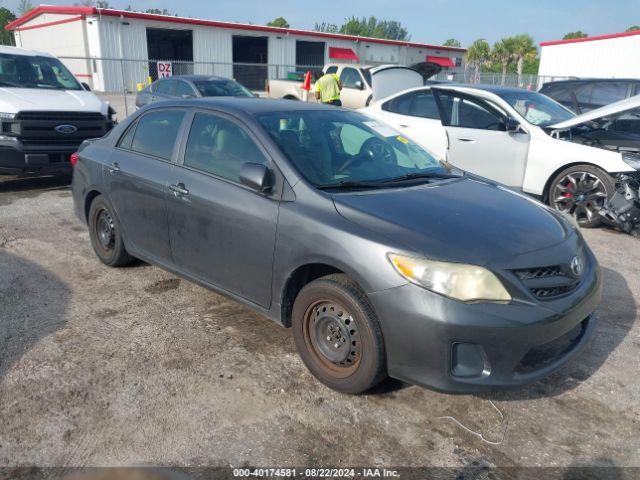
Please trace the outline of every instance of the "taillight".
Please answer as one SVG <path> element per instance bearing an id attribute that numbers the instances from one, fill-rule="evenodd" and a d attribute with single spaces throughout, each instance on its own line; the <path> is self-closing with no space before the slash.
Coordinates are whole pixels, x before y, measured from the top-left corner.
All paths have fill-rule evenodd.
<path id="1" fill-rule="evenodd" d="M 76 165 L 79 159 L 79 153 L 77 152 L 75 152 L 70 155 L 70 162 L 73 168 Z"/>

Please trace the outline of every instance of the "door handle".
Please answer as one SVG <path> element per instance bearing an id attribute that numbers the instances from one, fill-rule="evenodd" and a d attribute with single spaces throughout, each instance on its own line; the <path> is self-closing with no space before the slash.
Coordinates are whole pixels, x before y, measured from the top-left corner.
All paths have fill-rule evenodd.
<path id="1" fill-rule="evenodd" d="M 109 173 L 111 174 L 115 174 L 121 171 L 120 170 L 119 163 L 115 162 L 109 166 L 108 169 Z"/>
<path id="2" fill-rule="evenodd" d="M 464 142 L 475 142 L 475 140 L 474 139 L 466 138 L 458 138 L 459 141 Z"/>
<path id="3" fill-rule="evenodd" d="M 407 128 L 410 126 L 406 124 L 400 124 L 398 126 L 403 128 Z"/>
<path id="4" fill-rule="evenodd" d="M 185 187 L 184 183 L 177 183 L 179 184 L 171 185 L 170 184 L 169 189 L 173 192 L 176 197 L 180 197 L 189 195 L 189 190 Z"/>

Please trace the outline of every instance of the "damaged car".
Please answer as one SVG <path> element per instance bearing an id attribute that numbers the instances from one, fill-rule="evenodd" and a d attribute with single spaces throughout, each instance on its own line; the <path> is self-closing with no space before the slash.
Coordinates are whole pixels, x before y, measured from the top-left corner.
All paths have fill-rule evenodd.
<path id="1" fill-rule="evenodd" d="M 617 191 L 616 183 L 622 175 L 637 179 L 640 162 L 635 154 L 640 146 L 640 135 L 624 130 L 624 123 L 640 105 L 639 95 L 578 116 L 547 96 L 527 90 L 497 86 L 443 84 L 425 85 L 422 77 L 406 67 L 396 67 L 393 71 L 373 76 L 374 103 L 362 112 L 397 128 L 422 146 L 460 169 L 485 177 L 536 197 L 557 210 L 574 217 L 581 227 L 596 227 L 606 218 L 599 213 Z M 394 86 L 399 76 L 413 79 L 414 87 L 399 91 Z"/>

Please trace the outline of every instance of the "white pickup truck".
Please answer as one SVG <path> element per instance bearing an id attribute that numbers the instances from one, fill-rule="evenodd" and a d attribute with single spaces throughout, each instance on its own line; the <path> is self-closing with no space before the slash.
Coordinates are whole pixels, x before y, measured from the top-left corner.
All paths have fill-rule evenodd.
<path id="1" fill-rule="evenodd" d="M 371 66 L 351 64 L 326 64 L 321 72 L 326 73 L 337 73 L 340 78 L 343 88 L 341 95 L 341 99 L 343 106 L 350 108 L 362 108 L 369 105 L 372 99 L 371 80 Z M 298 80 L 269 80 L 267 83 L 267 95 L 271 98 L 280 98 L 296 100 L 304 100 L 304 92 L 302 88 L 302 79 Z M 316 101 L 314 90 L 314 85 L 312 84 L 308 97 L 308 101 Z"/>
<path id="2" fill-rule="evenodd" d="M 105 102 L 92 93 L 87 85 L 80 84 L 57 58 L 49 54 L 12 47 L 0 46 L 0 175 L 12 175 L 30 173 L 63 173 L 71 171 L 70 156 L 84 140 L 103 136 L 112 128 L 116 112 Z"/>

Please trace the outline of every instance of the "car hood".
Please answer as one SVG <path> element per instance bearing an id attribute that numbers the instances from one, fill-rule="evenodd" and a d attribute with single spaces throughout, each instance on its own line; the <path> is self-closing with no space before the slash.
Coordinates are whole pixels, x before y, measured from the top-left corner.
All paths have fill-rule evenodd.
<path id="1" fill-rule="evenodd" d="M 334 194 L 333 199 L 338 213 L 351 221 L 382 234 L 410 250 L 433 259 L 480 265 L 486 265 L 495 260 L 520 255 L 549 247 L 564 241 L 571 235 L 572 231 L 566 222 L 539 202 L 485 180 L 467 176 L 462 179 L 412 187 L 384 190 Z"/>
<path id="2" fill-rule="evenodd" d="M 601 118 L 622 113 L 629 110 L 640 108 L 640 94 L 605 106 L 574 117 L 570 119 L 547 127 L 547 128 L 555 130 L 561 130 L 568 129 L 581 124 Z"/>
<path id="3" fill-rule="evenodd" d="M 21 111 L 70 111 L 99 112 L 107 116 L 108 103 L 100 100 L 94 93 L 82 90 L 59 90 L 16 88 L 0 88 L 0 112 L 5 113 L 17 113 Z"/>

